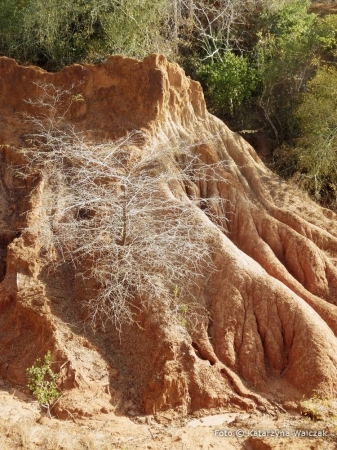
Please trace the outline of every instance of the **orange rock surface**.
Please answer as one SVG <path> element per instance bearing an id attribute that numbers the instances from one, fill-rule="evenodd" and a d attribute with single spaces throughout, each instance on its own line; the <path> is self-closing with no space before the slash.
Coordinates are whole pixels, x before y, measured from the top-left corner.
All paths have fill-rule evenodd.
<path id="1" fill-rule="evenodd" d="M 317 392 L 325 398 L 336 397 L 337 381 L 337 228 L 336 215 L 312 202 L 307 196 L 279 178 L 264 165 L 254 150 L 243 138 L 229 130 L 224 123 L 207 112 L 202 90 L 198 83 L 189 79 L 178 65 L 170 63 L 162 56 L 152 55 L 141 62 L 119 56 L 111 57 L 104 64 L 65 67 L 60 73 L 48 73 L 34 67 L 20 67 L 12 60 L 0 57 L 0 138 L 1 158 L 0 197 L 0 376 L 20 386 L 26 386 L 25 370 L 50 349 L 61 373 L 61 386 L 64 393 L 55 410 L 60 418 L 76 414 L 91 415 L 118 407 L 120 411 L 153 413 L 173 409 L 182 414 L 202 409 L 230 408 L 269 411 Z M 150 312 L 142 318 L 142 327 L 126 326 L 121 337 L 112 330 L 94 333 L 84 323 L 80 305 L 83 299 L 73 270 L 49 269 L 54 256 L 44 250 L 38 234 L 24 230 L 32 224 L 40 224 L 39 203 L 44 186 L 43 177 L 34 174 L 21 180 L 15 167 L 23 163 L 17 150 L 22 147 L 30 126 L 25 117 L 36 113 L 35 106 L 25 101 L 38 99 L 41 90 L 36 83 L 51 83 L 81 96 L 81 100 L 72 104 L 66 119 L 95 142 L 118 138 L 133 130 L 140 130 L 153 142 L 183 140 L 189 144 L 197 143 L 205 161 L 226 160 L 223 172 L 226 182 L 199 183 L 193 187 L 201 197 L 210 198 L 219 196 L 226 201 L 226 234 L 217 230 L 216 270 L 206 284 L 198 287 L 199 300 L 209 311 L 208 326 L 199 329 L 192 338 L 187 331 L 167 322 L 153 319 Z M 200 209 L 197 217 L 207 228 L 213 225 Z M 186 195 L 181 186 L 175 194 Z"/>

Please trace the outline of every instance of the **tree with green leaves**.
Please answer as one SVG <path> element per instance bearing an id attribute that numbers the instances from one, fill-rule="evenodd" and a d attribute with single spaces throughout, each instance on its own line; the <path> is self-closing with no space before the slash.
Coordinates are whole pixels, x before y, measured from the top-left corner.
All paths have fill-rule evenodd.
<path id="1" fill-rule="evenodd" d="M 142 57 L 157 50 L 168 54 L 173 42 L 166 48 L 161 33 L 161 25 L 166 20 L 165 0 L 121 0 L 42 0 L 4 0 L 0 13 L 0 51 L 7 56 L 13 57 L 23 63 L 34 63 L 53 70 L 59 69 L 65 65 L 86 60 L 96 61 L 114 53 L 121 53 L 131 56 Z"/>
<path id="2" fill-rule="evenodd" d="M 301 132 L 295 152 L 296 161 L 302 184 L 318 199 L 327 202 L 336 206 L 337 202 L 337 69 L 330 67 L 323 67 L 318 70 L 316 75 L 307 85 L 307 92 L 304 93 L 302 101 L 296 112 L 296 114 L 300 122 L 300 128 Z"/>
<path id="3" fill-rule="evenodd" d="M 211 112 L 217 113 L 226 110 L 234 118 L 236 111 L 241 108 L 244 102 L 248 102 L 251 98 L 256 87 L 257 78 L 255 69 L 250 65 L 248 60 L 243 56 L 238 56 L 230 52 L 226 52 L 222 57 L 210 62 L 206 64 L 200 64 L 197 70 L 197 74 L 199 78 L 206 86 L 206 99 L 209 100 Z"/>
<path id="4" fill-rule="evenodd" d="M 267 122 L 277 143 L 281 144 L 284 140 L 293 137 L 296 133 L 296 123 L 294 119 L 294 113 L 301 92 L 307 81 L 314 73 L 313 59 L 315 58 L 317 44 L 314 31 L 316 15 L 307 13 L 308 0 L 297 0 L 290 2 L 286 2 L 282 7 L 265 10 L 261 16 L 261 28 L 257 35 L 258 40 L 253 51 L 253 63 L 258 73 L 260 84 L 257 104 L 263 113 L 263 117 Z"/>

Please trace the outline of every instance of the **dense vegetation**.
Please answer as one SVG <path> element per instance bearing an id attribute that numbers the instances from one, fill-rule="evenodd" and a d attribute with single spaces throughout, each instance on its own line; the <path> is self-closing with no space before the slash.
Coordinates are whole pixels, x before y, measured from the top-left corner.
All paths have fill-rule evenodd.
<path id="1" fill-rule="evenodd" d="M 242 133 L 248 139 L 257 134 L 269 139 L 271 150 L 269 161 L 285 176 L 292 176 L 315 197 L 327 206 L 337 208 L 337 186 L 337 15 L 319 16 L 308 12 L 310 0 L 63 0 L 2 0 L 0 15 L 0 54 L 15 58 L 22 63 L 35 64 L 50 70 L 58 70 L 64 65 L 76 62 L 102 62 L 108 54 L 119 53 L 140 58 L 152 52 L 163 52 L 168 58 L 179 62 L 187 72 L 203 84 L 210 111 L 229 122 L 232 128 Z"/>

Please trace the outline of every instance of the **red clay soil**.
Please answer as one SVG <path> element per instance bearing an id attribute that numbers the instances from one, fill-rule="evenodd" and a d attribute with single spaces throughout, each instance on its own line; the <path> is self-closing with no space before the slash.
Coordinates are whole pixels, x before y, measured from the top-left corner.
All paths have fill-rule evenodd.
<path id="1" fill-rule="evenodd" d="M 48 73 L 35 67 L 20 67 L 12 59 L 0 58 L 0 137 L 1 159 L 0 194 L 0 312 L 0 374 L 3 379 L 24 388 L 26 384 L 26 369 L 49 350 L 61 375 L 60 384 L 63 394 L 54 411 L 60 418 L 87 416 L 112 411 L 134 414 L 174 411 L 181 416 L 202 409 L 214 411 L 221 408 L 274 413 L 318 392 L 322 398 L 335 398 L 337 385 L 337 225 L 335 213 L 317 206 L 304 194 L 282 180 L 266 168 L 253 149 L 243 138 L 229 130 L 225 124 L 207 112 L 202 90 L 198 83 L 189 79 L 178 65 L 170 63 L 163 56 L 153 55 L 141 62 L 115 55 L 102 65 L 77 65 L 64 68 L 60 73 Z M 25 100 L 41 98 L 41 88 L 35 83 L 51 83 L 63 89 L 72 89 L 71 97 L 82 99 L 73 102 L 65 118 L 94 142 L 118 138 L 133 130 L 141 130 L 151 143 L 183 141 L 190 145 L 197 143 L 203 159 L 208 162 L 224 160 L 223 176 L 227 182 L 198 182 L 193 188 L 201 197 L 226 199 L 226 234 L 216 228 L 202 210 L 196 210 L 196 219 L 212 230 L 217 248 L 215 260 L 217 271 L 196 291 L 199 301 L 208 311 L 208 323 L 191 334 L 182 326 L 158 317 L 155 307 L 140 316 L 141 326 L 124 326 L 121 339 L 113 327 L 94 333 L 84 320 L 81 305 L 85 298 L 74 268 L 54 263 L 58 257 L 42 240 L 40 205 L 46 185 L 42 173 L 21 177 L 17 168 L 23 163 L 19 151 L 31 126 L 24 116 L 37 114 L 36 107 Z M 176 186 L 173 196 L 187 196 L 182 186 Z"/>

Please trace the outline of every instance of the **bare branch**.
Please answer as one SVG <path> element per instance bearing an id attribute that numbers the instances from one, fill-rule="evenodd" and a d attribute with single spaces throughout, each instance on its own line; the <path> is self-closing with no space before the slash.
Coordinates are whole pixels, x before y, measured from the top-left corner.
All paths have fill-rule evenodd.
<path id="1" fill-rule="evenodd" d="M 123 322 L 133 322 L 134 310 L 148 308 L 157 300 L 168 308 L 179 322 L 189 308 L 188 318 L 196 318 L 203 307 L 193 293 L 202 280 L 214 270 L 213 258 L 215 250 L 214 235 L 200 218 L 200 209 L 223 232 L 226 219 L 226 202 L 219 197 L 207 197 L 207 186 L 218 183 L 225 183 L 224 163 L 205 164 L 197 153 L 198 146 L 174 145 L 169 140 L 156 145 L 138 145 L 146 140 L 140 132 L 134 132 L 117 141 L 97 144 L 88 142 L 69 125 L 64 124 L 64 114 L 56 112 L 63 97 L 56 88 L 53 96 L 37 103 L 51 113 L 51 117 L 31 118 L 37 130 L 32 136 L 33 146 L 23 151 L 32 170 L 41 172 L 45 187 L 42 200 L 41 213 L 44 223 L 39 225 L 40 233 L 44 233 L 45 245 L 56 247 L 65 261 L 75 265 L 84 285 L 91 283 L 97 286 L 97 293 L 89 293 L 86 304 L 93 324 L 103 325 L 106 321 L 112 321 L 119 329 Z M 179 186 L 181 195 L 177 198 L 172 189 L 172 185 Z"/>

